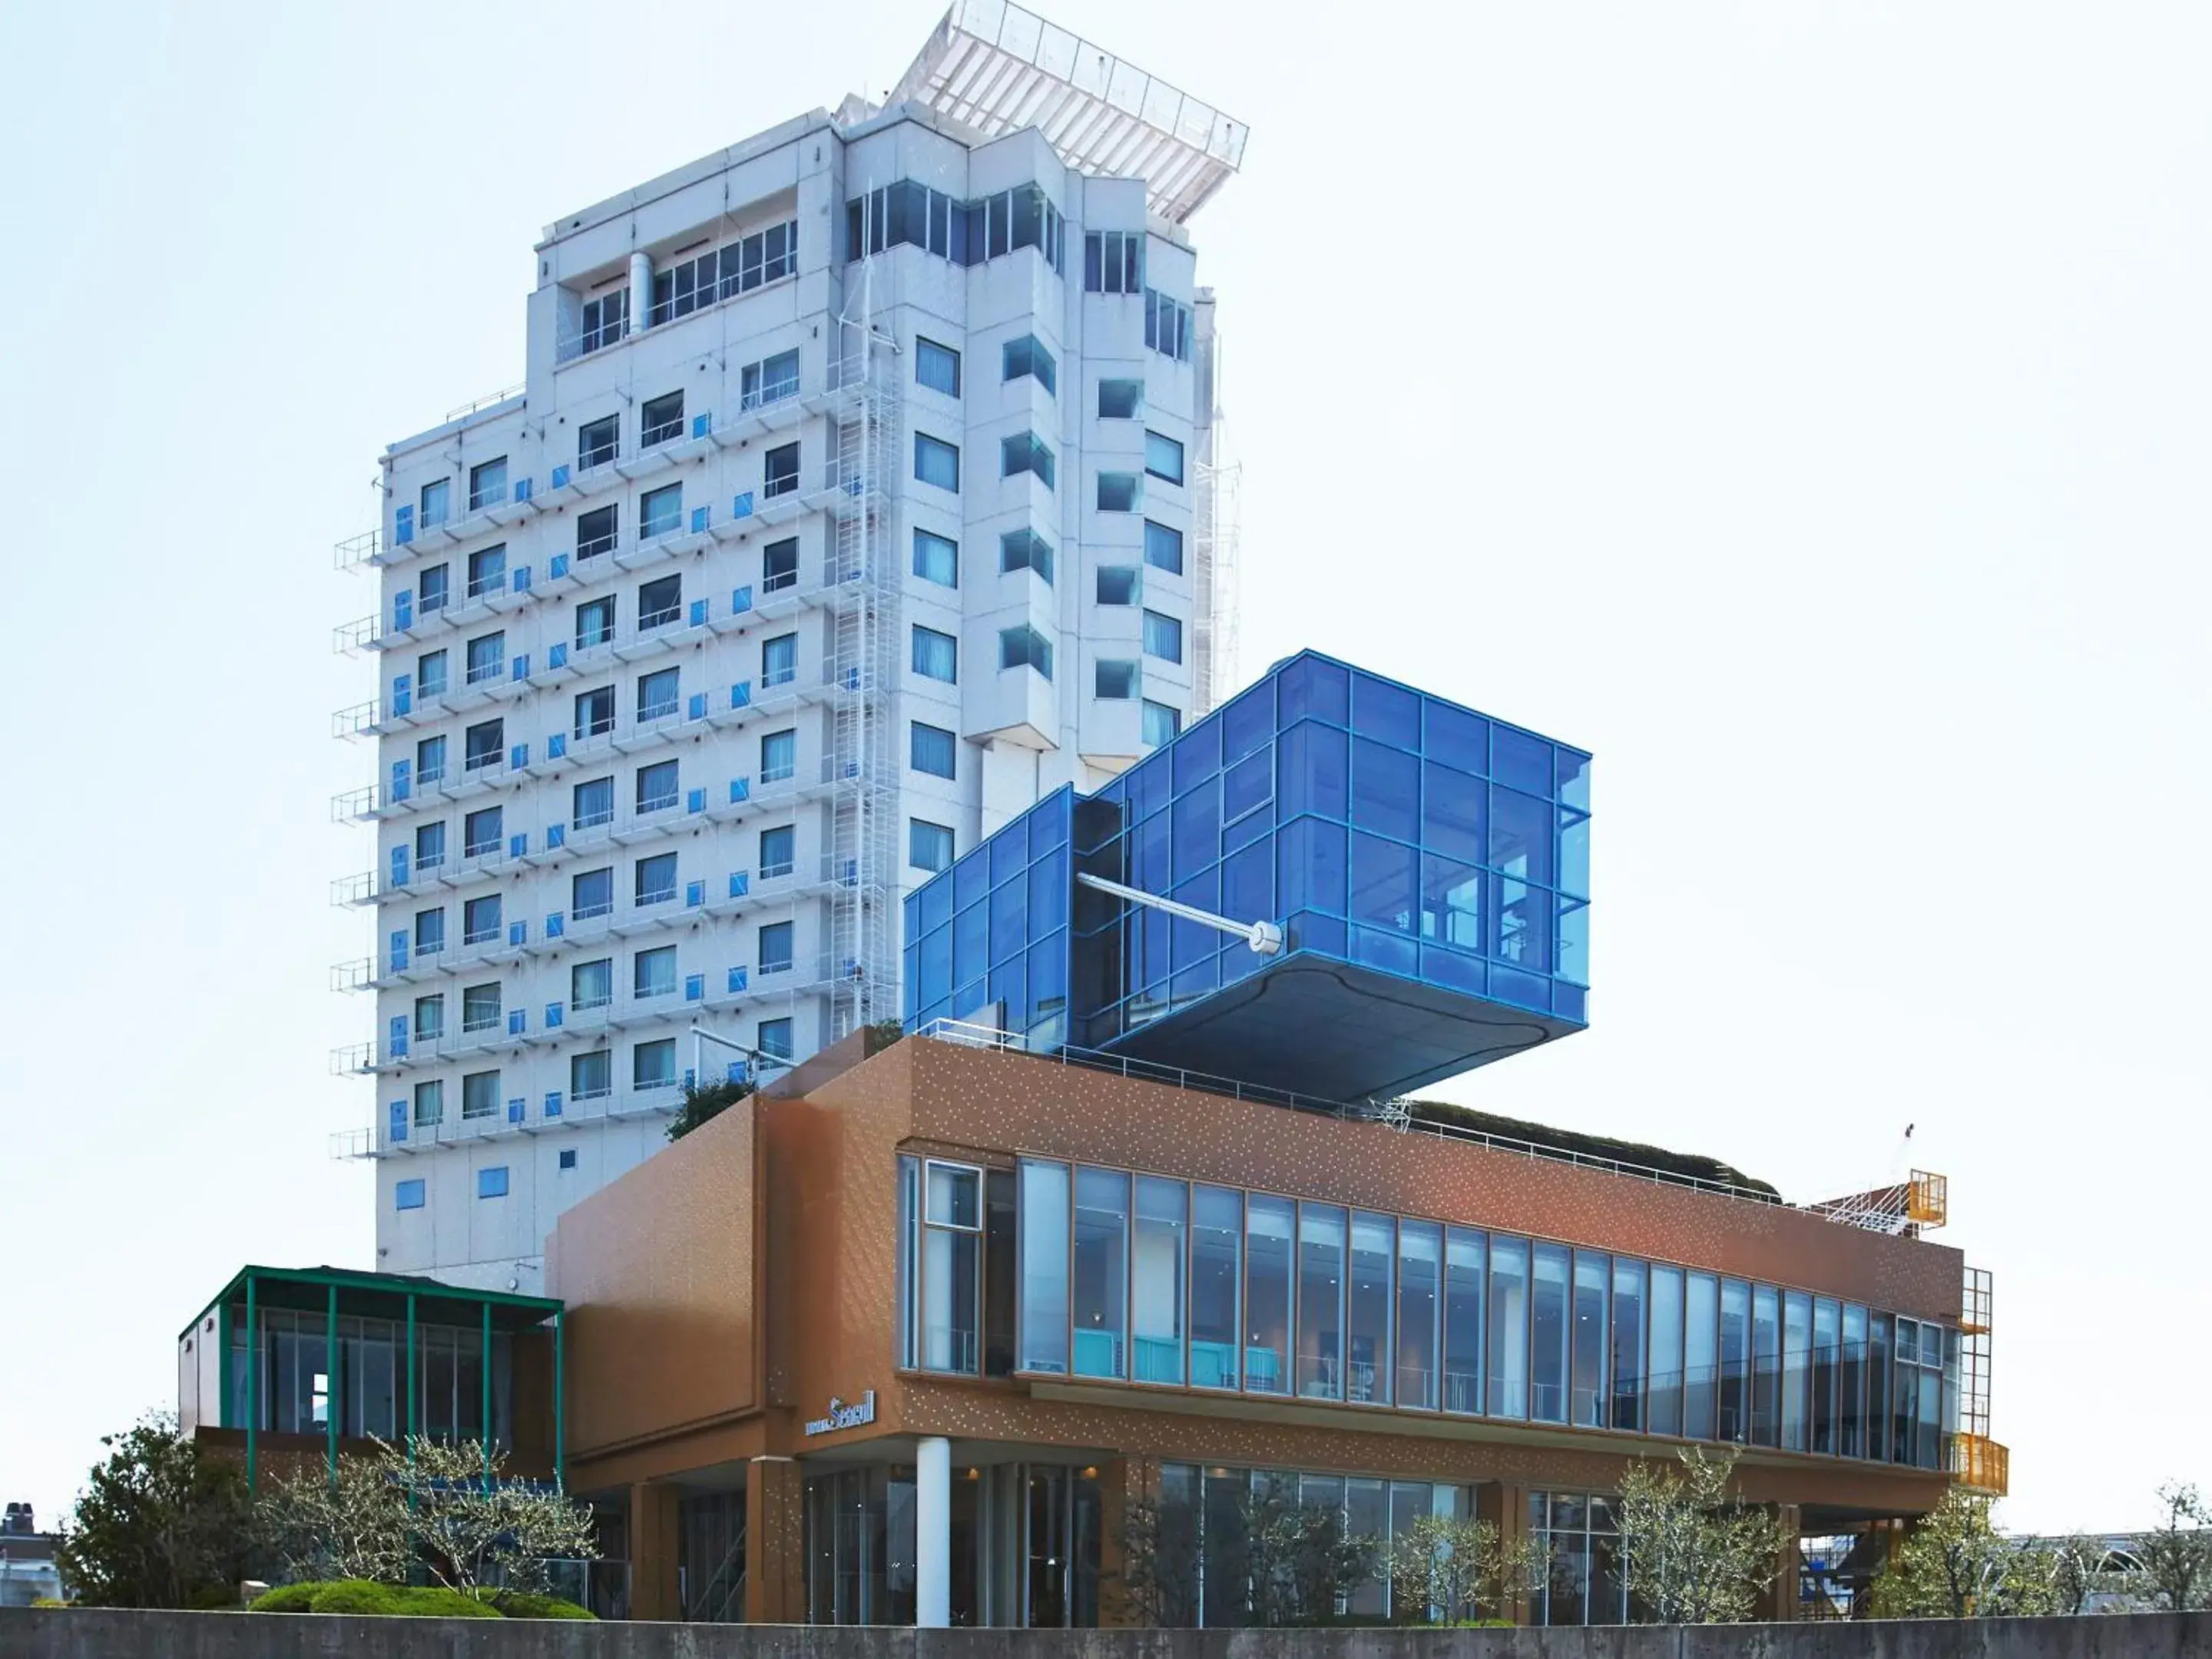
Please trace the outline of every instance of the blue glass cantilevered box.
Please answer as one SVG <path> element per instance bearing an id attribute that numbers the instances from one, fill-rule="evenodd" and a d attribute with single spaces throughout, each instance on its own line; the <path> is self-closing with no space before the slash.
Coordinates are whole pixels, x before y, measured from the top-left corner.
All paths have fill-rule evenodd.
<path id="1" fill-rule="evenodd" d="M 1582 1029 L 1586 1022 L 1589 772 L 1588 754 L 1310 651 L 1294 657 L 1091 797 L 1062 788 L 988 838 L 906 900 L 904 981 L 908 1028 L 949 1018 L 996 1024 L 1041 1053 L 1073 1045 L 1337 1101 L 1387 1098 Z M 1285 935 L 1280 954 L 1262 957 L 1237 936 L 1083 885 L 1085 872 L 1242 922 L 1275 921 Z"/>

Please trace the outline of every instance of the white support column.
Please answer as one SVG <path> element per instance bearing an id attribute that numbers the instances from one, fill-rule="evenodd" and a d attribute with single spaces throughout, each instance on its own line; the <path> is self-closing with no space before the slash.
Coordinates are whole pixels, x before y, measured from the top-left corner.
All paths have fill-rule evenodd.
<path id="1" fill-rule="evenodd" d="M 950 1616 L 950 1506 L 951 1472 L 949 1440 L 942 1437 L 925 1437 L 917 1441 L 915 1461 L 916 1483 L 916 1624 L 918 1628 L 947 1628 Z"/>
<path id="2" fill-rule="evenodd" d="M 629 329 L 632 333 L 641 332 L 647 328 L 652 304 L 653 264 L 649 255 L 641 252 L 632 253 L 629 259 Z"/>

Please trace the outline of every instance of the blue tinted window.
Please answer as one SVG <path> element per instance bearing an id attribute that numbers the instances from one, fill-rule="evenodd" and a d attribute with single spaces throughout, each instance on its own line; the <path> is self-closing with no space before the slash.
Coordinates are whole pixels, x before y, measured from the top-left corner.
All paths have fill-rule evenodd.
<path id="1" fill-rule="evenodd" d="M 1482 951 L 1485 943 L 1481 916 L 1486 877 L 1480 868 L 1428 852 L 1422 858 L 1420 931 L 1425 938 L 1472 951 Z"/>
<path id="2" fill-rule="evenodd" d="M 957 681 L 957 641 L 951 635 L 916 624 L 912 627 L 911 668 L 916 675 L 952 684 Z"/>
<path id="3" fill-rule="evenodd" d="M 1220 763 L 1220 721 L 1208 718 L 1184 733 L 1171 751 L 1174 790 L 1178 793 L 1217 772 Z"/>
<path id="4" fill-rule="evenodd" d="M 960 354 L 952 349 L 922 337 L 916 337 L 915 377 L 917 383 L 954 398 L 960 396 Z"/>
<path id="5" fill-rule="evenodd" d="M 1174 867 L 1178 878 L 1187 877 L 1211 865 L 1218 857 L 1220 820 L 1218 781 L 1210 778 L 1177 798 L 1171 811 Z"/>
<path id="6" fill-rule="evenodd" d="M 1002 349 L 1002 381 L 1010 381 L 1025 375 L 1035 378 L 1048 393 L 1056 393 L 1056 362 L 1048 349 L 1033 336 L 1025 336 L 1006 343 Z"/>
<path id="7" fill-rule="evenodd" d="M 1273 791 L 1273 756 L 1270 750 L 1249 755 L 1227 770 L 1224 783 L 1223 815 L 1224 821 L 1233 821 L 1271 800 Z"/>
<path id="8" fill-rule="evenodd" d="M 1308 656 L 1293 660 L 1278 677 L 1279 724 L 1285 728 L 1297 720 L 1310 717 L 1340 726 L 1348 724 L 1349 679 L 1346 672 L 1340 666 Z"/>
<path id="9" fill-rule="evenodd" d="M 923 931 L 942 927 L 949 924 L 952 908 L 952 884 L 949 878 L 926 884 L 918 895 L 919 928 Z"/>
<path id="10" fill-rule="evenodd" d="M 1145 532 L 1145 557 L 1146 562 L 1164 571 L 1179 574 L 1184 570 L 1184 540 L 1182 532 L 1147 519 Z"/>
<path id="11" fill-rule="evenodd" d="M 1095 580 L 1096 602 L 1101 605 L 1132 605 L 1138 603 L 1140 596 L 1140 571 L 1134 566 L 1109 566 L 1097 567 Z"/>
<path id="12" fill-rule="evenodd" d="M 1222 913 L 1237 921 L 1271 919 L 1275 917 L 1273 850 L 1271 842 L 1258 842 L 1229 855 L 1221 865 Z"/>
<path id="13" fill-rule="evenodd" d="M 959 452 L 954 446 L 918 432 L 915 438 L 915 475 L 917 480 L 956 493 L 959 490 Z"/>
<path id="14" fill-rule="evenodd" d="M 1495 927 L 1494 956 L 1520 969 L 1538 974 L 1549 970 L 1553 940 L 1553 896 L 1547 891 L 1505 877 L 1493 876 L 1491 879 L 1492 908 Z"/>
<path id="15" fill-rule="evenodd" d="M 1146 436 L 1146 470 L 1151 475 L 1176 484 L 1184 483 L 1184 447 L 1180 441 L 1159 433 L 1147 430 Z"/>
<path id="16" fill-rule="evenodd" d="M 1277 789 L 1279 823 L 1308 811 L 1339 819 L 1349 817 L 1348 738 L 1342 731 L 1305 721 L 1286 731 L 1280 744 Z"/>
<path id="17" fill-rule="evenodd" d="M 1555 773 L 1558 799 L 1565 804 L 1587 811 L 1589 808 L 1589 756 L 1559 746 L 1555 749 Z"/>
<path id="18" fill-rule="evenodd" d="M 957 912 L 952 930 L 953 945 L 952 957 L 953 979 L 957 1000 L 963 988 L 983 976 L 988 969 L 988 908 L 987 903 L 978 902 Z"/>
<path id="19" fill-rule="evenodd" d="M 1070 880 L 1065 848 L 1056 848 L 1044 854 L 1028 872 L 1030 928 L 1034 933 L 1064 926 L 1067 920 Z"/>
<path id="20" fill-rule="evenodd" d="M 1485 831 L 1486 786 L 1479 780 L 1432 763 L 1425 767 L 1422 842 L 1427 848 L 1467 864 L 1485 862 L 1487 850 Z"/>
<path id="21" fill-rule="evenodd" d="M 1339 825 L 1305 817 L 1285 827 L 1276 836 L 1279 903 L 1284 912 L 1311 907 L 1341 915 L 1346 906 L 1345 830 Z"/>
<path id="22" fill-rule="evenodd" d="M 1414 899 L 1417 853 L 1409 846 L 1356 831 L 1351 838 L 1350 913 L 1355 921 L 1405 932 L 1413 932 L 1416 927 Z"/>
<path id="23" fill-rule="evenodd" d="M 1353 676 L 1352 726 L 1355 732 L 1411 750 L 1419 747 L 1422 700 L 1419 694 L 1372 676 L 1358 672 Z"/>
<path id="24" fill-rule="evenodd" d="M 955 734 L 916 720 L 910 725 L 910 765 L 913 770 L 949 779 L 955 777 Z"/>
<path id="25" fill-rule="evenodd" d="M 989 960 L 995 963 L 1023 951 L 1027 945 L 1026 881 L 1018 878 L 994 889 L 988 902 L 989 925 Z"/>
<path id="26" fill-rule="evenodd" d="M 988 848 L 976 848 L 959 860 L 953 872 L 953 904 L 955 908 L 963 910 L 970 905 L 980 902 L 987 896 L 990 884 L 990 870 Z"/>
<path id="27" fill-rule="evenodd" d="M 477 1195 L 480 1200 L 507 1196 L 509 1189 L 509 1170 L 507 1166 L 489 1166 L 477 1170 Z"/>
<path id="28" fill-rule="evenodd" d="M 1367 828 L 1410 842 L 1418 837 L 1419 763 L 1413 755 L 1364 737 L 1353 739 L 1352 822 Z"/>
<path id="29" fill-rule="evenodd" d="M 957 586 L 957 547 L 956 542 L 917 528 L 914 532 L 912 568 L 915 576 L 949 587 Z"/>
<path id="30" fill-rule="evenodd" d="M 1589 840 L 1588 819 L 1562 810 L 1559 841 L 1559 885 L 1570 892 L 1586 896 L 1589 891 Z"/>
<path id="31" fill-rule="evenodd" d="M 1265 679 L 1233 699 L 1222 711 L 1224 761 L 1237 761 L 1269 740 L 1275 731 L 1273 679 Z"/>
<path id="32" fill-rule="evenodd" d="M 1179 619 L 1147 609 L 1143 613 L 1142 641 L 1145 653 L 1174 664 L 1182 662 L 1182 624 Z"/>
<path id="33" fill-rule="evenodd" d="M 1068 822 L 1072 799 L 1070 792 L 1064 790 L 1043 803 L 1030 817 L 1030 850 L 1032 859 L 1041 857 L 1047 849 L 1066 845 L 1068 836 Z"/>
<path id="34" fill-rule="evenodd" d="M 949 998 L 951 988 L 951 932 L 949 927 L 936 929 L 923 935 L 920 953 L 920 979 L 917 994 L 920 1004 L 924 1006 Z"/>
<path id="35" fill-rule="evenodd" d="M 1553 878 L 1553 810 L 1547 802 L 1501 787 L 1491 790 L 1490 864 L 1498 869 L 1534 882 L 1548 884 Z"/>
<path id="36" fill-rule="evenodd" d="M 994 887 L 1020 874 L 1027 861 L 1026 818 L 1010 824 L 990 838 L 988 844 L 990 857 L 990 879 Z"/>
<path id="37" fill-rule="evenodd" d="M 1492 734 L 1492 778 L 1518 789 L 1548 797 L 1553 783 L 1552 745 L 1543 740 L 1508 727 L 1495 726 Z"/>
<path id="38" fill-rule="evenodd" d="M 397 1182 L 394 1189 L 395 1209 L 402 1211 L 421 1209 L 425 1206 L 425 1181 L 420 1177 Z"/>
<path id="39" fill-rule="evenodd" d="M 1180 729 L 1182 713 L 1173 707 L 1146 699 L 1142 702 L 1142 721 L 1141 739 L 1146 745 L 1158 748 L 1173 741 Z"/>

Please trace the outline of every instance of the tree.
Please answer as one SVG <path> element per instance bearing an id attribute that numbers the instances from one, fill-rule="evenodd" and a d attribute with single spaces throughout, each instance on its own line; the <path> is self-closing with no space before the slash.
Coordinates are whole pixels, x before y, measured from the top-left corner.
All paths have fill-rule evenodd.
<path id="1" fill-rule="evenodd" d="M 2080 1534 L 2051 1539 L 2045 1543 L 2051 1613 L 2071 1616 L 2085 1613 L 2093 1596 L 2111 1594 L 2114 1585 L 2111 1551 L 2103 1538 Z"/>
<path id="2" fill-rule="evenodd" d="M 77 1601 L 95 1606 L 172 1608 L 232 1604 L 245 1569 L 250 1515 L 244 1481 L 236 1464 L 218 1455 L 204 1455 L 194 1439 L 180 1432 L 173 1415 L 155 1412 L 123 1434 L 101 1437 L 109 1455 L 93 1468 L 70 1519 L 64 1524 L 56 1559 Z"/>
<path id="3" fill-rule="evenodd" d="M 1339 1604 L 1373 1576 L 1380 1552 L 1376 1539 L 1346 1533 L 1340 1512 L 1332 1506 L 1301 1506 L 1273 1489 L 1240 1499 L 1239 1512 L 1244 1540 L 1253 1623 L 1262 1626 L 1316 1625 L 1334 1618 Z"/>
<path id="4" fill-rule="evenodd" d="M 1125 1504 L 1120 1581 L 1132 1610 L 1144 1624 L 1154 1628 L 1194 1627 L 1199 1623 L 1197 1565 L 1200 1545 L 1196 1514 L 1188 1501 L 1169 1501 L 1146 1495 L 1129 1498 Z"/>
<path id="5" fill-rule="evenodd" d="M 303 1464 L 292 1473 L 264 1479 L 255 1497 L 255 1520 L 259 1537 L 290 1582 L 359 1580 L 404 1584 L 415 1556 L 405 1503 L 379 1459 L 349 1455 L 339 1458 L 335 1480 L 321 1463 Z"/>
<path id="6" fill-rule="evenodd" d="M 2060 1564 L 2057 1550 L 2037 1540 L 2007 1539 L 1993 1528 L 1991 1500 L 1954 1487 L 1936 1509 L 1907 1531 L 1890 1565 L 1875 1581 L 1872 1606 L 1876 1617 L 1966 1619 L 2039 1614 L 2060 1610 Z"/>
<path id="7" fill-rule="evenodd" d="M 1630 1594 L 1645 1603 L 1656 1622 L 1673 1624 L 1738 1622 L 1751 1617 L 1760 1594 L 1776 1579 L 1794 1540 L 1774 1515 L 1729 1496 L 1736 1453 L 1713 1458 L 1692 1447 L 1679 1454 L 1679 1468 L 1643 1459 L 1632 1463 L 1623 1477 L 1618 1510 L 1623 1567 Z"/>
<path id="8" fill-rule="evenodd" d="M 380 1444 L 374 1459 L 410 1521 L 431 1575 L 448 1588 L 471 1594 L 494 1583 L 522 1592 L 541 1592 L 548 1589 L 548 1561 L 593 1559 L 598 1555 L 590 1504 L 568 1499 L 550 1488 L 506 1477 L 504 1453 L 471 1443 L 452 1443 L 410 1436 L 406 1451 Z"/>
<path id="9" fill-rule="evenodd" d="M 2160 1526 L 2139 1536 L 2135 1551 L 2136 1568 L 2127 1575 L 2129 1595 L 2152 1609 L 2181 1612 L 2212 1607 L 2212 1509 L 2193 1484 L 2167 1482 L 2157 1493 L 2164 1512 Z"/>
<path id="10" fill-rule="evenodd" d="M 1538 1589 L 1548 1571 L 1547 1553 L 1539 1539 L 1527 1534 L 1509 1543 L 1492 1522 L 1477 1518 L 1421 1515 L 1395 1537 L 1389 1561 L 1394 1618 L 1400 1625 L 1433 1620 L 1444 1626 L 1471 1622 L 1487 1610 L 1493 1616 L 1504 1617 L 1514 1596 Z"/>
<path id="11" fill-rule="evenodd" d="M 726 1079 L 703 1082 L 696 1079 L 684 1083 L 682 1091 L 682 1106 L 665 1132 L 671 1141 L 683 1138 L 754 1092 L 754 1085 L 748 1079 Z"/>

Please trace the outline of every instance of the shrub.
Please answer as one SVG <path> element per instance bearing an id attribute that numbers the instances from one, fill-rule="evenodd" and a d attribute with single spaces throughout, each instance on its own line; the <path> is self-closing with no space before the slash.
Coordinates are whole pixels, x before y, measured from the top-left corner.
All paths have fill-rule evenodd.
<path id="1" fill-rule="evenodd" d="M 319 1614 L 389 1615 L 401 1610 L 398 1600 L 405 1593 L 368 1580 L 349 1579 L 327 1583 L 319 1586 L 310 1602 L 309 1610 Z"/>
<path id="2" fill-rule="evenodd" d="M 284 1585 L 267 1591 L 250 1603 L 249 1611 L 270 1613 L 305 1613 L 311 1610 L 311 1603 L 315 1594 L 327 1586 L 319 1582 L 307 1582 Z"/>
<path id="3" fill-rule="evenodd" d="M 493 1593 L 491 1602 L 501 1616 L 511 1619 L 595 1620 L 597 1615 L 573 1602 L 551 1595 L 503 1591 Z"/>

